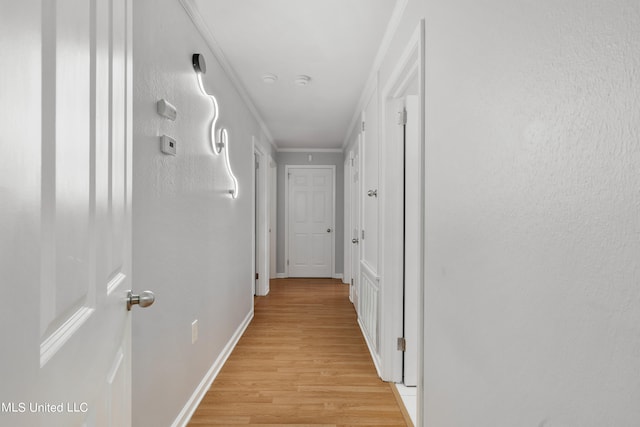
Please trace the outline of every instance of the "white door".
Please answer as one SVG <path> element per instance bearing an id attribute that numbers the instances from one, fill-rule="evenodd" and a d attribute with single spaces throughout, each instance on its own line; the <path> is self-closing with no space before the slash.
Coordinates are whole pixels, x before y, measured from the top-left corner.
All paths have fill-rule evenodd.
<path id="1" fill-rule="evenodd" d="M 360 239 L 360 254 L 361 258 L 358 291 L 358 313 L 375 363 L 379 366 L 380 358 L 380 281 L 378 260 L 379 248 L 379 231 L 378 220 L 379 216 L 378 187 L 379 180 L 378 111 L 377 92 L 373 92 L 366 106 L 363 116 L 360 171 L 361 222 Z"/>
<path id="2" fill-rule="evenodd" d="M 405 192 L 404 215 L 405 232 L 404 247 L 404 335 L 406 342 L 406 350 L 403 354 L 403 383 L 408 386 L 417 386 L 418 351 L 418 308 L 420 276 L 420 249 L 421 223 L 420 189 L 421 183 L 420 164 L 422 153 L 420 148 L 419 127 L 419 108 L 417 96 L 407 96 L 405 100 L 406 119 L 405 130 Z"/>
<path id="3" fill-rule="evenodd" d="M 76 0 L 54 1 L 25 0 L 1 3 L 0 11 L 0 68 L 2 72 L 0 114 L 2 125 L 0 168 L 0 267 L 1 275 L 0 330 L 3 342 L 0 369 L 0 424 L 8 426 L 131 426 L 131 317 L 126 307 L 127 290 L 131 288 L 131 6 L 128 0 L 94 1 Z"/>
<path id="4" fill-rule="evenodd" d="M 360 239 L 361 235 L 360 228 L 360 200 L 362 193 L 359 176 L 360 148 L 360 136 L 358 136 L 358 141 L 353 148 L 352 161 L 348 177 L 351 181 L 351 222 L 350 226 L 351 248 L 351 273 L 352 301 L 357 310 L 359 306 L 359 293 L 360 259 Z"/>
<path id="5" fill-rule="evenodd" d="M 375 92 L 371 97 L 366 107 L 363 121 L 362 144 L 361 148 L 362 154 L 361 172 L 362 186 L 362 227 L 364 231 L 364 238 L 361 237 L 361 248 L 363 261 L 368 269 L 377 274 L 378 270 L 379 234 L 378 224 L 379 210 L 378 196 L 379 174 L 379 153 L 377 124 L 378 126 L 377 97 Z"/>
<path id="6" fill-rule="evenodd" d="M 334 217 L 334 185 L 335 167 L 287 167 L 288 187 L 288 277 L 332 277 L 333 273 Z"/>

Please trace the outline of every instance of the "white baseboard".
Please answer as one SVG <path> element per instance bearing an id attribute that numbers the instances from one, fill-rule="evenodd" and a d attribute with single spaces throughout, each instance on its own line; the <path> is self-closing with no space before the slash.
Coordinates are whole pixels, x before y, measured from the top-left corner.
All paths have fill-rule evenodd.
<path id="1" fill-rule="evenodd" d="M 287 278 L 286 274 L 284 273 L 276 273 L 276 278 L 280 279 L 285 278 Z"/>
<path id="2" fill-rule="evenodd" d="M 186 427 L 198 406 L 225 363 L 231 354 L 236 345 L 253 318 L 254 314 L 253 309 L 246 317 L 236 331 L 195 390 L 193 394 L 172 424 L 172 427 Z"/>
<path id="3" fill-rule="evenodd" d="M 343 277 L 343 273 L 336 273 L 338 274 L 334 274 L 333 277 L 335 279 L 341 279 L 342 281 Z"/>
<path id="4" fill-rule="evenodd" d="M 358 324 L 360 328 L 362 334 L 364 338 L 375 366 L 378 376 L 382 378 L 381 370 L 380 361 L 372 346 L 370 342 L 367 334 L 359 316 L 358 317 Z"/>

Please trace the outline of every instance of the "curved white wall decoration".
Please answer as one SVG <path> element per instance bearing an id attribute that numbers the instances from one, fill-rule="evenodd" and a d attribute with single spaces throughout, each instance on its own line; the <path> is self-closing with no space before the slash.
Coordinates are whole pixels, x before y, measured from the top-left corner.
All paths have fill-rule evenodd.
<path id="1" fill-rule="evenodd" d="M 213 150 L 217 154 L 222 153 L 223 149 L 227 148 L 224 152 L 224 158 L 226 167 L 228 174 L 231 179 L 234 187 L 228 191 L 231 197 L 235 199 L 238 195 L 238 181 L 232 171 L 229 158 L 228 147 L 228 132 L 226 128 L 221 128 L 216 132 L 216 126 L 219 114 L 219 107 L 216 98 L 212 95 L 207 93 L 204 87 L 202 76 L 206 71 L 206 64 L 203 55 L 197 53 L 192 55 L 192 63 L 197 76 L 198 84 L 201 92 L 211 100 L 213 108 L 213 116 L 211 121 L 210 138 Z"/>

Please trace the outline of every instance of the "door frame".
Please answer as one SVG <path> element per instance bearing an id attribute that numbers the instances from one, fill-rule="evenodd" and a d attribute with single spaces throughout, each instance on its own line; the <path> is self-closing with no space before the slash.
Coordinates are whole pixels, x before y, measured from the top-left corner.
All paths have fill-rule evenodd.
<path id="1" fill-rule="evenodd" d="M 253 233 L 253 242 L 252 247 L 254 256 L 253 267 L 253 274 L 257 273 L 259 277 L 257 281 L 253 275 L 252 279 L 255 284 L 255 295 L 262 296 L 266 296 L 269 292 L 269 266 L 270 258 L 269 219 L 269 206 L 268 177 L 268 158 L 263 147 L 257 143 L 256 138 L 252 137 L 253 153 L 259 165 L 258 169 L 253 168 L 254 195 L 252 203 L 253 208 L 252 211 L 253 222 L 255 225 Z M 257 254 L 257 266 L 255 259 Z"/>
<path id="2" fill-rule="evenodd" d="M 419 123 L 419 139 L 423 148 L 419 160 L 421 205 L 419 237 L 420 259 L 424 259 L 424 105 L 425 96 L 424 83 L 424 20 L 421 20 L 397 63 L 381 93 L 381 134 L 384 141 L 380 155 L 380 166 L 381 178 L 380 183 L 381 203 L 380 222 L 382 229 L 380 238 L 381 256 L 381 320 L 381 342 L 382 376 L 386 381 L 402 382 L 402 352 L 397 350 L 396 337 L 403 337 L 403 283 L 404 275 L 403 260 L 404 244 L 403 231 L 404 219 L 403 196 L 404 191 L 403 176 L 392 172 L 404 169 L 403 149 L 398 140 L 396 109 L 397 103 L 409 86 L 417 81 L 418 85 Z M 423 357 L 424 303 L 423 299 L 424 277 L 423 266 L 421 266 L 419 286 L 418 329 L 418 402 L 422 401 Z M 418 412 L 420 418 L 422 412 L 419 407 Z"/>
<path id="3" fill-rule="evenodd" d="M 269 279 L 275 279 L 277 276 L 277 199 L 277 176 L 278 174 L 277 163 L 273 157 L 269 154 L 268 158 L 269 166 L 268 174 L 269 186 L 269 199 L 268 203 L 269 209 L 269 253 Z"/>
<path id="4" fill-rule="evenodd" d="M 284 262 L 285 272 L 285 277 L 289 277 L 289 266 L 287 261 L 289 260 L 289 231 L 290 227 L 289 218 L 289 180 L 288 178 L 290 169 L 330 169 L 332 174 L 332 227 L 333 231 L 331 234 L 331 254 L 330 258 L 331 266 L 331 278 L 335 277 L 335 246 L 336 224 L 335 218 L 336 216 L 336 165 L 293 165 L 285 164 L 285 186 L 284 197 L 285 201 L 284 210 L 285 208 L 284 217 L 284 240 L 285 258 Z"/>
<path id="5" fill-rule="evenodd" d="M 350 299 L 353 304 L 356 311 L 359 316 L 359 275 L 361 258 L 360 247 L 361 228 L 360 207 L 362 189 L 360 179 L 361 141 L 362 135 L 360 131 L 356 136 L 354 144 L 348 153 L 348 157 L 347 167 L 345 167 L 345 182 L 349 182 L 349 194 L 345 193 L 345 206 L 349 207 L 345 214 L 345 255 L 349 257 L 349 273 Z M 357 171 L 358 175 L 358 185 L 354 186 L 353 181 L 353 175 Z M 359 238 L 356 244 L 352 243 L 352 238 Z M 347 265 L 345 262 L 345 275 L 347 270 Z M 354 237 L 353 232 L 357 228 L 356 234 Z M 358 256 L 353 256 L 355 251 Z"/>
<path id="6" fill-rule="evenodd" d="M 351 266 L 352 264 L 351 242 L 350 231 L 352 209 L 351 204 L 352 187 L 351 178 L 352 151 L 345 156 L 345 161 L 343 167 L 343 172 L 344 200 L 343 204 L 345 214 L 343 220 L 343 271 L 342 282 L 349 285 L 349 300 L 353 303 L 351 282 L 352 276 Z"/>

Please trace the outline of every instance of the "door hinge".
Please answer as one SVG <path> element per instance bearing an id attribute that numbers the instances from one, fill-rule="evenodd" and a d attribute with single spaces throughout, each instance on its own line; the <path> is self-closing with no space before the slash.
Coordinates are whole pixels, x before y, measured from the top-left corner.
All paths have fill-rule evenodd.
<path id="1" fill-rule="evenodd" d="M 289 261 L 287 258 L 287 266 L 289 266 Z"/>
<path id="2" fill-rule="evenodd" d="M 365 131 L 365 123 L 363 120 L 361 123 L 361 130 L 364 131 Z"/>
<path id="3" fill-rule="evenodd" d="M 365 231 L 363 228 L 361 231 L 361 240 L 364 240 L 365 238 Z"/>
<path id="4" fill-rule="evenodd" d="M 406 341 L 404 337 L 401 337 L 397 338 L 397 350 L 400 351 L 405 352 L 406 350 Z"/>
<path id="5" fill-rule="evenodd" d="M 407 124 L 407 111 L 406 109 L 402 109 L 404 110 L 398 112 L 398 125 L 402 126 Z"/>
<path id="6" fill-rule="evenodd" d="M 258 280 L 259 280 L 259 273 L 256 273 L 255 275 L 255 279 Z"/>

